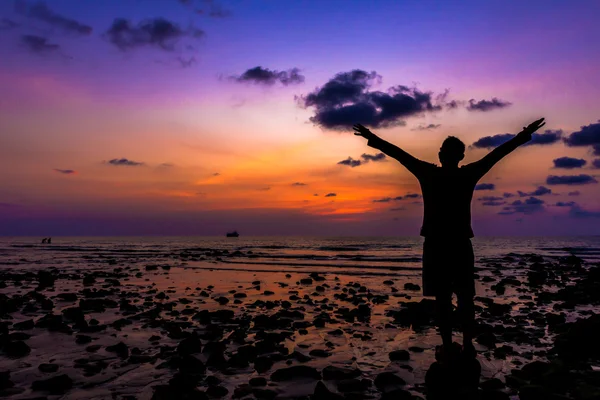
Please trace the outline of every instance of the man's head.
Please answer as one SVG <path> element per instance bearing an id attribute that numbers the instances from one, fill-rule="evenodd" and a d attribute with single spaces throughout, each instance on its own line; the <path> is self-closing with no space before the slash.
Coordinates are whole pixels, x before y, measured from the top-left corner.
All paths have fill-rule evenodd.
<path id="1" fill-rule="evenodd" d="M 453 136 L 449 136 L 443 142 L 439 152 L 439 159 L 442 165 L 443 166 L 456 167 L 460 161 L 464 158 L 465 144 L 459 139 Z"/>

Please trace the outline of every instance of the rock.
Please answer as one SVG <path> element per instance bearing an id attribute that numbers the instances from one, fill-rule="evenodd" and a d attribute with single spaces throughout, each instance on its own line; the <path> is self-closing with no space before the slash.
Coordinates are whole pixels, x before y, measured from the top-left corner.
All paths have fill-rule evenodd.
<path id="1" fill-rule="evenodd" d="M 10 358 L 20 358 L 24 357 L 30 353 L 31 351 L 30 347 L 26 343 L 22 341 L 13 341 L 15 342 L 10 342 L 5 345 L 3 350 L 6 355 Z"/>
<path id="2" fill-rule="evenodd" d="M 34 321 L 31 319 L 24 321 L 17 323 L 16 323 L 12 326 L 14 330 L 29 330 L 34 328 Z"/>
<path id="3" fill-rule="evenodd" d="M 267 380 L 263 377 L 255 377 L 250 379 L 249 384 L 254 387 L 259 387 L 266 386 L 267 384 Z"/>
<path id="4" fill-rule="evenodd" d="M 388 392 L 386 392 L 382 395 L 380 399 L 383 400 L 410 400 L 414 399 L 410 392 L 406 390 L 402 389 L 395 389 Z"/>
<path id="5" fill-rule="evenodd" d="M 313 393 L 312 400 L 342 400 L 345 398 L 341 395 L 336 393 L 329 390 L 323 381 L 319 381 L 316 385 Z"/>
<path id="6" fill-rule="evenodd" d="M 324 358 L 331 356 L 331 353 L 326 350 L 322 349 L 314 349 L 309 352 L 309 356 Z"/>
<path id="7" fill-rule="evenodd" d="M 58 395 L 63 394 L 72 388 L 73 382 L 71 378 L 68 375 L 65 374 L 57 376 L 44 380 L 34 381 L 32 384 L 32 389 L 35 391 L 46 391 L 54 395 Z"/>
<path id="8" fill-rule="evenodd" d="M 206 393 L 209 397 L 214 398 L 220 398 L 224 397 L 229 393 L 228 389 L 222 386 L 209 386 L 206 391 Z"/>
<path id="9" fill-rule="evenodd" d="M 92 337 L 85 335 L 77 335 L 76 338 L 76 343 L 79 344 L 86 344 L 91 342 L 92 341 Z"/>
<path id="10" fill-rule="evenodd" d="M 303 365 L 299 365 L 286 368 L 282 368 L 275 371 L 271 376 L 271 380 L 276 382 L 287 381 L 292 380 L 296 378 L 307 378 L 311 379 L 320 380 L 322 375 L 313 367 Z"/>
<path id="11" fill-rule="evenodd" d="M 477 336 L 477 337 L 475 341 L 478 343 L 483 345 L 489 348 L 495 348 L 496 346 L 497 340 L 495 335 L 491 332 L 485 332 Z"/>
<path id="12" fill-rule="evenodd" d="M 389 353 L 389 357 L 390 361 L 408 361 L 410 358 L 410 353 L 406 350 L 396 350 Z"/>
<path id="13" fill-rule="evenodd" d="M 404 379 L 392 372 L 383 372 L 378 374 L 374 382 L 374 383 L 378 390 L 385 392 L 392 390 L 389 388 L 395 388 L 399 386 L 404 386 L 406 383 Z"/>
<path id="14" fill-rule="evenodd" d="M 304 278 L 300 280 L 300 283 L 304 285 L 311 285 L 313 282 L 314 281 L 310 278 Z"/>
<path id="15" fill-rule="evenodd" d="M 366 390 L 370 387 L 370 381 L 353 378 L 354 379 L 345 379 L 337 382 L 337 387 L 339 391 L 343 393 L 354 392 L 362 392 Z"/>
<path id="16" fill-rule="evenodd" d="M 15 385 L 14 384 L 10 379 L 10 371 L 0 371 L 0 390 L 11 388 Z"/>
<path id="17" fill-rule="evenodd" d="M 181 355 L 187 355 L 196 353 L 200 353 L 202 349 L 200 340 L 195 334 L 184 339 L 178 344 L 177 348 L 177 352 Z"/>
<path id="18" fill-rule="evenodd" d="M 129 350 L 128 346 L 124 343 L 123 342 L 119 342 L 118 344 L 106 347 L 106 351 L 112 352 L 116 353 L 119 357 L 123 358 L 127 358 L 129 355 Z"/>
<path id="19" fill-rule="evenodd" d="M 61 293 L 56 296 L 56 297 L 64 301 L 68 301 L 72 302 L 77 300 L 78 298 L 76 294 L 74 293 Z"/>
<path id="20" fill-rule="evenodd" d="M 327 366 L 322 370 L 323 380 L 342 380 L 355 378 L 361 376 L 361 371 L 356 368 L 354 369 L 344 368 L 333 366 Z"/>
<path id="21" fill-rule="evenodd" d="M 503 389 L 505 388 L 505 384 L 499 379 L 497 378 L 493 378 L 485 381 L 480 384 L 481 388 L 486 391 L 491 391 Z"/>
<path id="22" fill-rule="evenodd" d="M 273 366 L 273 362 L 270 358 L 266 357 L 257 357 L 254 361 L 254 366 L 255 370 L 259 373 L 263 373 L 267 371 Z"/>
<path id="23" fill-rule="evenodd" d="M 57 364 L 47 363 L 43 363 L 39 365 L 38 368 L 41 372 L 48 373 L 53 373 L 57 371 L 58 371 L 59 367 Z"/>
<path id="24" fill-rule="evenodd" d="M 406 290 L 410 290 L 417 291 L 421 289 L 421 288 L 419 285 L 412 283 L 409 282 L 404 285 L 404 289 Z"/>
<path id="25" fill-rule="evenodd" d="M 200 359 L 193 355 L 185 355 L 178 360 L 178 365 L 179 371 L 186 373 L 204 374 L 206 370 L 206 366 L 204 364 Z"/>

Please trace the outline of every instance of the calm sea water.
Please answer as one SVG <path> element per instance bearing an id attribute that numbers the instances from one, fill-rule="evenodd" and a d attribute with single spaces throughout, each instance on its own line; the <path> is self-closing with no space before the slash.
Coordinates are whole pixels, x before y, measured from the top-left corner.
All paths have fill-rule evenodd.
<path id="1" fill-rule="evenodd" d="M 240 237 L 236 238 L 212 237 L 54 237 L 51 245 L 42 244 L 40 238 L 4 237 L 0 239 L 0 268 L 56 267 L 63 268 L 70 266 L 77 268 L 109 259 L 118 264 L 129 262 L 185 261 L 188 266 L 206 267 L 208 260 L 212 269 L 259 271 L 279 271 L 298 270 L 362 274 L 405 274 L 418 271 L 420 266 L 423 238 L 419 237 Z M 479 237 L 473 239 L 477 263 L 481 266 L 512 254 L 536 254 L 551 258 L 567 256 L 573 254 L 592 262 L 600 261 L 600 236 L 582 237 L 537 237 L 525 238 Z M 215 250 L 227 252 L 227 256 L 216 258 Z"/>

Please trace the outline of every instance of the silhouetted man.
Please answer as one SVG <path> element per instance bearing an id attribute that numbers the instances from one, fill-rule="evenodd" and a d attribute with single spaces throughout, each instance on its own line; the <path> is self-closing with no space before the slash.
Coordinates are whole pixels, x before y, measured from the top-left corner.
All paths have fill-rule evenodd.
<path id="1" fill-rule="evenodd" d="M 452 359 L 461 350 L 452 344 L 451 314 L 452 310 L 452 294 L 456 293 L 459 313 L 463 331 L 463 354 L 475 357 L 475 350 L 473 346 L 474 308 L 475 285 L 474 280 L 474 256 L 471 240 L 473 236 L 470 207 L 474 189 L 478 181 L 500 160 L 518 147 L 530 141 L 533 133 L 545 124 L 543 118 L 532 123 L 510 140 L 496 148 L 480 160 L 461 167 L 457 166 L 464 157 L 465 144 L 457 138 L 450 136 L 444 140 L 439 152 L 441 167 L 419 160 L 398 147 L 378 137 L 365 127 L 359 124 L 354 126 L 355 134 L 368 139 L 368 145 L 375 148 L 396 159 L 417 177 L 421 187 L 424 204 L 424 217 L 420 234 L 425 238 L 423 249 L 423 296 L 436 296 L 437 320 L 443 343 L 442 347 L 437 349 L 436 357 L 445 360 Z"/>

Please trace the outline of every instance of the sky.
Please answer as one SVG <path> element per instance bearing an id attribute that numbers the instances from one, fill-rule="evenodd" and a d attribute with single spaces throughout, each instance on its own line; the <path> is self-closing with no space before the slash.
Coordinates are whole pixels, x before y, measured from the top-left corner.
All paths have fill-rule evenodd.
<path id="1" fill-rule="evenodd" d="M 481 180 L 472 202 L 473 226 L 476 236 L 600 234 L 600 63 L 598 20 L 600 1 L 447 1 L 255 0 L 8 0 L 0 2 L 0 235 L 74 236 L 79 235 L 220 235 L 235 229 L 243 235 L 311 235 L 360 236 L 418 235 L 423 209 L 418 181 L 396 161 L 367 146 L 365 139 L 352 134 L 352 124 L 362 122 L 383 138 L 423 160 L 435 163 L 442 140 L 452 134 L 467 144 L 465 163 L 476 161 L 536 119 L 545 116 L 547 123 L 530 142 L 505 158 Z"/>

